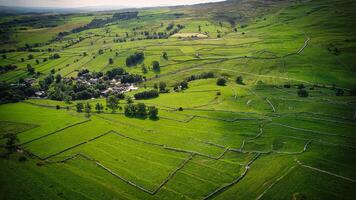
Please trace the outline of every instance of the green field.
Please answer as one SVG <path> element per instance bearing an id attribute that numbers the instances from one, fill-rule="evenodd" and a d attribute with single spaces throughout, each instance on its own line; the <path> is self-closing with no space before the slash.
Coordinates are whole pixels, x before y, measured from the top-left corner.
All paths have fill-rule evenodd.
<path id="1" fill-rule="evenodd" d="M 125 93 L 126 98 L 143 91 L 155 90 L 154 86 L 162 82 L 166 83 L 169 93 L 160 93 L 158 98 L 144 99 L 133 99 L 134 103 L 141 103 L 158 108 L 158 119 L 127 117 L 122 108 L 113 113 L 108 107 L 104 96 L 81 100 L 61 101 L 30 97 L 19 102 L 0 103 L 0 199 L 191 199 L 324 199 L 355 199 L 356 193 L 356 52 L 356 2 L 351 0 L 268 1 L 263 4 L 253 0 L 241 1 L 230 0 L 225 2 L 187 6 L 150 8 L 138 9 L 138 18 L 114 21 L 101 26 L 77 32 L 69 31 L 87 24 L 94 19 L 106 19 L 114 15 L 115 11 L 69 14 L 55 20 L 56 26 L 42 28 L 21 24 L 8 27 L 4 32 L 11 37 L 8 41 L 1 41 L 0 66 L 17 65 L 17 69 L 0 72 L 1 95 L 9 95 L 3 85 L 16 85 L 29 78 L 34 79 L 33 87 L 38 89 L 49 74 L 58 75 L 68 81 L 80 81 L 76 78 L 83 68 L 93 72 L 106 72 L 121 66 L 127 73 L 143 75 L 145 79 L 134 85 L 139 88 Z M 177 92 L 172 88 L 192 75 L 213 72 L 214 78 L 190 80 L 188 88 Z M 183 26 L 177 33 L 166 38 L 148 38 L 158 32 L 168 32 L 166 28 L 170 24 Z M 139 51 L 144 52 L 144 60 L 136 66 L 127 66 L 125 58 Z M 27 19 L 37 15 L 0 16 L 0 24 L 16 19 Z M 76 112 L 77 103 L 88 103 L 92 108 L 91 112 Z M 8 135 L 16 136 L 16 150 L 8 150 Z M 104 104 L 104 110 L 99 113 L 93 109 L 97 103 Z M 159 61 L 160 71 L 153 70 L 152 61 Z M 221 76 L 227 81 L 224 87 L 216 84 Z M 123 108 L 130 103 L 122 98 L 118 105 Z M 58 40 L 54 39 L 59 32 L 70 32 Z M 29 63 L 38 74 L 31 74 L 27 71 Z M 303 98 L 297 93 L 305 90 L 309 96 Z M 191 37 L 190 34 L 204 34 L 204 37 Z M 56 53 L 61 56 L 57 59 L 48 59 Z M 142 64 L 148 67 L 147 74 L 142 71 Z M 244 83 L 234 81 L 241 75 Z M 46 93 L 54 89 L 54 81 Z M 26 45 L 31 45 L 30 49 L 20 49 Z M 163 51 L 168 54 L 167 60 L 162 55 Z M 29 59 L 30 53 L 35 58 Z"/>

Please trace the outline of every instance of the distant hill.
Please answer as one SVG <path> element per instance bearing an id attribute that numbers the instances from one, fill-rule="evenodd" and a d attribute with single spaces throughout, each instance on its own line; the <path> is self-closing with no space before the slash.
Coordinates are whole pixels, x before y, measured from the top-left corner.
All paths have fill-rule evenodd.
<path id="1" fill-rule="evenodd" d="M 95 11 L 116 10 L 124 9 L 130 7 L 120 6 L 88 6 L 84 7 L 68 8 L 45 7 L 22 7 L 4 6 L 0 6 L 0 15 L 16 14 L 33 13 L 47 13 L 51 12 L 56 13 L 71 13 L 80 12 Z"/>

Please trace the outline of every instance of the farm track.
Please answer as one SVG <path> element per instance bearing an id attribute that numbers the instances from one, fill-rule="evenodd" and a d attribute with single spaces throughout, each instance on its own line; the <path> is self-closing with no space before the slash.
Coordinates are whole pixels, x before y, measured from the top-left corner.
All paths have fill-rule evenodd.
<path id="1" fill-rule="evenodd" d="M 356 183 L 356 179 L 355 181 L 354 179 L 339 175 L 328 171 L 324 170 L 318 168 L 303 164 L 302 162 L 297 159 L 295 161 L 301 166 L 312 170 L 327 174 L 335 177 L 340 178 L 344 180 L 349 181 L 353 183 Z"/>

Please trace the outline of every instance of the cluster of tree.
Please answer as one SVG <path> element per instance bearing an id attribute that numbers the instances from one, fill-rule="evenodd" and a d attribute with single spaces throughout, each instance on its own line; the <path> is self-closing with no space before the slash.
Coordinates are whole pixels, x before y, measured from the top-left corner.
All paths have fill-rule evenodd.
<path id="1" fill-rule="evenodd" d="M 135 52 L 134 54 L 129 56 L 129 57 L 126 58 L 126 65 L 128 66 L 132 66 L 136 65 L 140 63 L 144 60 L 144 53 L 142 52 Z"/>
<path id="2" fill-rule="evenodd" d="M 215 74 L 212 72 L 203 72 L 203 73 L 196 75 L 191 75 L 191 76 L 186 78 L 186 81 L 189 82 L 195 80 L 202 79 L 215 78 Z"/>
<path id="3" fill-rule="evenodd" d="M 164 82 L 162 81 L 157 84 L 157 83 L 154 84 L 154 88 L 159 90 L 160 93 L 168 93 L 169 91 L 169 89 L 167 89 L 167 84 Z"/>
<path id="4" fill-rule="evenodd" d="M 0 27 L 2 28 L 9 27 L 17 26 L 22 27 L 44 28 L 55 27 L 63 20 L 66 15 L 63 14 L 59 15 L 43 15 L 37 14 L 39 15 L 34 14 L 36 15 L 31 15 L 24 17 L 18 18 L 0 23 Z"/>
<path id="5" fill-rule="evenodd" d="M 174 28 L 174 24 L 173 23 L 169 23 L 166 28 L 167 31 L 169 31 Z"/>
<path id="6" fill-rule="evenodd" d="M 106 98 L 106 106 L 113 111 L 112 112 L 112 113 L 116 112 L 117 109 L 122 108 L 119 105 L 119 100 L 116 96 L 112 95 L 110 95 L 110 96 Z"/>
<path id="7" fill-rule="evenodd" d="M 17 69 L 17 66 L 12 64 L 7 64 L 9 65 L 1 66 L 0 67 L 0 74 L 10 71 Z"/>
<path id="8" fill-rule="evenodd" d="M 157 90 L 151 90 L 149 91 L 145 91 L 138 93 L 134 94 L 134 96 L 136 100 L 145 99 L 155 98 L 159 96 L 159 94 Z"/>
<path id="9" fill-rule="evenodd" d="M 187 81 L 183 81 L 181 82 L 180 82 L 176 84 L 175 85 L 173 89 L 175 89 L 173 90 L 177 92 L 183 90 L 188 89 L 188 82 Z"/>
<path id="10" fill-rule="evenodd" d="M 114 69 L 107 71 L 106 74 L 107 78 L 111 80 L 115 78 L 116 79 L 120 79 L 121 81 L 121 83 L 135 83 L 142 82 L 143 78 L 141 75 L 135 74 L 130 74 L 127 72 L 122 68 L 114 68 Z"/>
<path id="11" fill-rule="evenodd" d="M 77 103 L 76 106 L 76 111 L 80 113 L 84 111 L 82 110 L 84 110 L 88 118 L 89 117 L 90 117 L 91 110 L 91 106 L 88 102 L 84 104 L 82 103 Z"/>
<path id="12" fill-rule="evenodd" d="M 158 115 L 158 110 L 155 106 L 151 106 L 147 107 L 144 103 L 139 103 L 137 104 L 127 104 L 129 105 L 125 106 L 124 111 L 125 116 L 130 117 L 146 118 L 147 116 L 151 119 L 157 119 Z"/>
<path id="13" fill-rule="evenodd" d="M 22 84 L 10 85 L 4 82 L 0 82 L 0 103 L 5 103 L 18 102 L 22 100 L 26 99 L 31 96 L 33 96 L 38 89 L 30 85 L 23 83 Z"/>
<path id="14" fill-rule="evenodd" d="M 51 59 L 59 59 L 60 57 L 61 56 L 57 53 L 56 53 L 52 55 L 48 58 Z"/>

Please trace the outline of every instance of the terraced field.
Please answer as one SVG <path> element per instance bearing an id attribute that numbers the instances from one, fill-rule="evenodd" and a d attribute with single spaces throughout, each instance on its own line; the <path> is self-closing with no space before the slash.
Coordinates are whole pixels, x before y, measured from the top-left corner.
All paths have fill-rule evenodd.
<path id="1" fill-rule="evenodd" d="M 0 80 L 9 83 L 17 83 L 19 79 L 32 77 L 27 73 L 27 64 L 31 64 L 41 75 L 36 79 L 41 80 L 55 69 L 54 75 L 60 74 L 64 78 L 76 77 L 79 71 L 85 69 L 97 72 L 104 72 L 121 66 L 128 72 L 145 76 L 145 81 L 137 84 L 138 89 L 124 94 L 131 97 L 138 92 L 153 90 L 156 83 L 165 82 L 168 86 L 170 93 L 162 93 L 156 98 L 133 101 L 158 108 L 159 114 L 157 119 L 127 117 L 122 109 L 112 112 L 107 108 L 100 112 L 81 113 L 76 110 L 76 103 L 88 103 L 93 109 L 97 103 L 107 104 L 104 97 L 68 102 L 37 98 L 30 98 L 20 102 L 0 104 L 0 199 L 218 199 L 354 199 L 356 195 L 356 99 L 353 93 L 356 83 L 355 49 L 356 45 L 356 28 L 355 1 L 291 1 L 273 6 L 261 16 L 251 19 L 246 27 L 238 27 L 235 32 L 227 21 L 221 24 L 210 16 L 198 19 L 188 8 L 156 8 L 139 10 L 140 18 L 122 21 L 102 27 L 69 34 L 63 40 L 37 47 L 40 52 L 17 51 L 4 53 L 6 58 L 0 58 L 0 65 L 16 64 L 18 69 L 0 74 Z M 119 43 L 113 41 L 115 34 L 134 36 L 133 28 L 156 31 L 163 29 L 160 24 L 172 23 L 186 26 L 178 34 L 197 33 L 200 24 L 202 33 L 209 32 L 206 37 L 190 38 L 170 37 L 166 39 L 152 39 L 136 40 Z M 126 67 L 126 58 L 137 51 L 144 51 L 145 58 L 142 64 L 151 66 L 152 61 L 160 61 L 161 71 L 148 70 L 145 74 L 140 66 Z M 172 89 L 176 83 L 204 72 L 212 72 L 216 77 L 189 81 L 188 89 L 176 92 Z M 17 151 L 9 154 L 6 148 L 8 134 L 17 135 Z M 52 52 L 47 52 L 48 47 L 53 49 L 61 58 L 42 62 Z M 70 40 L 85 37 L 79 43 L 64 47 Z M 332 44 L 342 52 L 337 55 L 327 49 Z M 216 84 L 219 77 L 224 77 L 227 81 L 225 87 Z M 307 93 L 307 97 L 298 96 L 302 84 Z M 189 17 L 175 17 L 183 9 Z M 124 108 L 129 102 L 120 99 L 119 105 Z M 28 54 L 33 54 L 34 59 L 27 59 L 21 62 L 21 58 L 27 58 Z M 238 76 L 243 76 L 243 84 L 235 81 Z M 162 58 L 162 52 L 167 52 L 168 59 Z M 96 17 L 109 15 L 97 13 Z M 216 3 L 214 7 L 226 4 Z M 113 57 L 113 64 L 107 61 Z M 37 65 L 35 59 L 41 60 Z"/>

